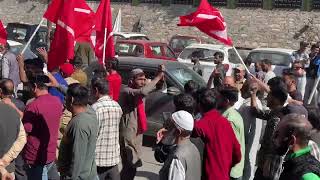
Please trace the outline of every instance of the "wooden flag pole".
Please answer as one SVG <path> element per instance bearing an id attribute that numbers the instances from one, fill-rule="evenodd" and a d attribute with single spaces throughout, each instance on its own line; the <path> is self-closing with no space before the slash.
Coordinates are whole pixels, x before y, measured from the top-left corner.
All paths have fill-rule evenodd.
<path id="1" fill-rule="evenodd" d="M 315 93 L 315 92 L 317 89 L 320 79 L 319 77 L 317 77 L 315 83 L 314 81 L 314 85 L 311 93 L 307 103 L 309 105 L 311 102 Z"/>
<path id="2" fill-rule="evenodd" d="M 239 58 L 241 63 L 244 67 L 246 71 L 248 74 L 249 76 L 251 74 L 249 70 L 245 64 L 242 58 L 235 47 L 233 45 L 232 47 L 236 53 Z"/>
<path id="3" fill-rule="evenodd" d="M 21 54 L 25 54 L 24 53 L 29 45 L 31 44 L 31 42 L 38 31 L 42 24 L 45 19 L 43 17 L 42 19 L 35 30 L 25 46 L 24 47 L 22 51 L 21 50 Z"/>
<path id="4" fill-rule="evenodd" d="M 103 51 L 103 62 L 102 62 L 105 67 L 105 61 L 106 51 L 105 53 L 106 49 L 107 37 L 106 38 L 107 34 L 107 28 L 105 28 L 104 38 Z"/>

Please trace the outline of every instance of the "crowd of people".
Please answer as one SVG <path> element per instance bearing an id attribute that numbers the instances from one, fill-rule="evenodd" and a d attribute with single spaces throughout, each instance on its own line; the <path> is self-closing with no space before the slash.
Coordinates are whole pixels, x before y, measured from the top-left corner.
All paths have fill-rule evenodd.
<path id="1" fill-rule="evenodd" d="M 0 44 L 1 57 L 0 104 L 0 169 L 1 179 L 34 180 L 60 179 L 65 180 L 71 179 L 96 180 L 94 179 L 131 180 L 135 178 L 138 168 L 142 166 L 142 144 L 143 136 L 148 127 L 145 109 L 145 98 L 152 92 L 166 87 L 165 66 L 160 65 L 156 76 L 151 80 L 147 79 L 143 69 L 136 68 L 129 72 L 129 84 L 123 87 L 121 75 L 117 71 L 118 59 L 109 59 L 105 65 L 99 65 L 91 72 L 87 73 L 88 65 L 80 55 L 49 72 L 46 70 L 47 52 L 42 48 L 38 48 L 39 58 L 25 60 L 22 55 L 16 57 L 10 52 L 8 44 Z M 291 179 L 320 180 L 320 114 L 317 110 L 317 93 L 314 99 L 315 109 L 306 109 L 304 105 L 310 94 L 311 88 L 317 76 L 319 46 L 312 45 L 310 55 L 306 54 L 306 45 L 303 41 L 300 49 L 293 54 L 292 67 L 284 70 L 281 77 L 277 77 L 272 70 L 272 62 L 267 59 L 255 62 L 255 69 L 251 72 L 247 72 L 243 64 L 233 68 L 231 76 L 227 74 L 228 68 L 222 62 L 224 54 L 220 53 L 215 54 L 214 60 L 217 65 L 209 79 L 207 87 L 200 87 L 197 82 L 190 80 L 185 85 L 185 91 L 172 98 L 176 109 L 164 121 L 163 128 L 156 132 L 157 139 L 154 149 L 154 158 L 163 165 L 159 173 L 160 180 L 198 180 L 202 179 L 215 180 L 250 180 L 287 180 Z M 195 65 L 194 70 L 201 73 L 201 64 L 194 58 Z"/>

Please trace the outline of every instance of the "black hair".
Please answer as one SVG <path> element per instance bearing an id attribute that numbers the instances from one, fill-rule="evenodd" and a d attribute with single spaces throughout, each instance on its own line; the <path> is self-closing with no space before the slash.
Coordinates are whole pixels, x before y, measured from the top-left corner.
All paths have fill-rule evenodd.
<path id="1" fill-rule="evenodd" d="M 309 110 L 308 115 L 308 119 L 311 124 L 312 124 L 313 128 L 318 130 L 319 132 L 320 130 L 320 114 L 318 110 L 316 109 L 311 109 L 313 110 Z"/>
<path id="2" fill-rule="evenodd" d="M 13 95 L 14 93 L 14 84 L 12 80 L 7 78 L 4 78 L 0 80 L 0 87 L 2 94 L 6 96 Z M 11 87 L 9 84 L 7 83 L 11 83 Z"/>
<path id="3" fill-rule="evenodd" d="M 40 58 L 34 58 L 32 59 L 26 59 L 24 62 L 24 64 L 28 65 L 32 65 L 36 67 L 36 68 L 43 69 L 44 67 L 44 63 L 42 59 Z"/>
<path id="4" fill-rule="evenodd" d="M 306 47 L 310 44 L 309 43 L 305 41 L 301 41 L 300 43 L 300 47 Z"/>
<path id="5" fill-rule="evenodd" d="M 87 88 L 83 86 L 82 86 L 78 83 L 73 84 L 69 85 L 67 92 L 67 96 L 72 97 L 73 99 L 72 105 L 85 106 L 87 106 L 89 101 L 89 92 Z"/>
<path id="6" fill-rule="evenodd" d="M 271 92 L 273 88 L 277 88 L 279 86 L 286 87 L 285 83 L 284 83 L 282 78 L 278 76 L 277 76 L 273 78 L 268 81 L 267 84 L 270 88 Z"/>
<path id="7" fill-rule="evenodd" d="M 94 73 L 94 79 L 95 77 L 100 78 L 105 78 L 106 76 L 106 72 L 105 68 L 101 65 L 99 63 L 99 66 L 93 71 Z"/>
<path id="8" fill-rule="evenodd" d="M 281 83 L 277 85 L 279 86 L 274 86 L 270 88 L 272 90 L 269 92 L 272 96 L 273 97 L 280 101 L 281 104 L 284 104 L 286 101 L 288 97 L 288 92 L 286 86 L 282 81 Z"/>
<path id="9" fill-rule="evenodd" d="M 318 44 L 312 44 L 311 49 L 311 50 L 317 48 L 319 48 Z"/>
<path id="10" fill-rule="evenodd" d="M 239 93 L 237 88 L 233 87 L 223 87 L 223 88 L 219 90 L 220 95 L 224 98 L 230 101 L 232 104 L 238 101 L 238 93 Z"/>
<path id="11" fill-rule="evenodd" d="M 189 82 L 188 80 L 184 86 L 184 89 L 185 93 L 192 94 L 192 95 L 197 92 L 199 88 L 199 84 L 192 80 L 189 80 Z"/>
<path id="12" fill-rule="evenodd" d="M 109 86 L 107 81 L 103 78 L 96 77 L 91 80 L 91 85 L 93 89 L 97 89 L 98 93 L 104 95 L 108 94 L 109 90 Z"/>
<path id="13" fill-rule="evenodd" d="M 174 97 L 174 104 L 176 108 L 176 111 L 183 110 L 189 112 L 190 114 L 194 114 L 195 110 L 195 106 L 196 104 L 194 98 L 193 99 L 192 95 L 188 94 L 179 94 Z"/>
<path id="14" fill-rule="evenodd" d="M 272 65 L 272 61 L 268 59 L 263 59 L 262 62 L 263 64 Z"/>
<path id="15" fill-rule="evenodd" d="M 214 56 L 218 56 L 220 58 L 224 58 L 224 53 L 217 51 L 219 52 L 216 52 L 215 51 Z"/>
<path id="16" fill-rule="evenodd" d="M 30 81 L 31 82 L 36 85 L 37 88 L 41 90 L 47 90 L 48 88 L 49 87 L 45 84 L 50 82 L 49 77 L 43 74 L 37 74 L 31 78 Z"/>
<path id="17" fill-rule="evenodd" d="M 109 60 L 106 62 L 106 68 L 109 69 L 118 70 L 119 62 L 120 61 L 116 58 L 113 58 Z"/>
<path id="18" fill-rule="evenodd" d="M 207 112 L 213 109 L 215 109 L 217 108 L 217 104 L 216 95 L 213 89 L 202 89 L 199 93 L 199 104 L 204 112 Z"/>
<path id="19" fill-rule="evenodd" d="M 192 51 L 191 57 L 194 58 L 201 58 L 201 54 L 200 51 L 194 51 L 193 53 Z"/>

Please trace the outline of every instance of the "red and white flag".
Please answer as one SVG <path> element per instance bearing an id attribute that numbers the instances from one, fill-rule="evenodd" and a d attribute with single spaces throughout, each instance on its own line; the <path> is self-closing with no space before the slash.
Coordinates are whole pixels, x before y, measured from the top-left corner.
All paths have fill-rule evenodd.
<path id="1" fill-rule="evenodd" d="M 0 21 L 0 45 L 6 45 L 7 41 L 7 34 L 6 30 L 3 25 L 1 19 Z"/>
<path id="2" fill-rule="evenodd" d="M 106 42 L 105 55 L 105 59 L 107 60 L 114 57 L 115 56 L 115 52 L 113 40 L 113 35 L 112 30 L 113 32 L 112 23 L 112 15 L 110 3 L 110 0 L 101 0 L 101 1 L 96 13 L 96 23 L 95 28 L 96 32 L 96 36 L 95 53 L 101 63 L 105 63 L 101 61 L 103 61 L 103 52 L 104 46 L 105 32 L 106 30 Z"/>
<path id="3" fill-rule="evenodd" d="M 232 46 L 232 40 L 227 35 L 227 27 L 223 17 L 220 11 L 209 4 L 207 0 L 202 0 L 197 10 L 194 12 L 190 14 L 184 16 L 180 16 L 180 22 L 177 26 L 194 26 L 211 37 L 227 45 Z"/>
<path id="4" fill-rule="evenodd" d="M 68 60 L 72 60 L 74 56 L 74 47 L 76 39 L 82 35 L 86 33 L 93 28 L 93 24 L 94 14 L 90 7 L 86 4 L 85 0 L 53 0 L 44 15 L 44 19 L 45 18 L 52 22 L 56 24 L 56 28 L 54 36 L 50 46 L 50 50 L 48 53 L 48 69 L 51 70 L 63 64 Z"/>

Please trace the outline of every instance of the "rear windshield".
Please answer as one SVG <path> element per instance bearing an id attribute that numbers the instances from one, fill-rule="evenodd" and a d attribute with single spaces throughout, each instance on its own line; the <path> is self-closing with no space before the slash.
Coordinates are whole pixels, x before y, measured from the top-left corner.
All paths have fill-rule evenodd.
<path id="1" fill-rule="evenodd" d="M 125 43 L 116 43 L 115 48 L 116 54 L 120 56 L 130 56 L 139 57 L 143 57 L 144 53 L 144 49 L 143 46 L 135 44 Z"/>
<path id="2" fill-rule="evenodd" d="M 277 53 L 273 52 L 251 52 L 248 56 L 252 61 L 253 63 L 259 61 L 264 60 L 262 59 L 267 59 L 271 60 L 273 65 L 289 66 L 290 64 L 290 56 L 286 54 Z"/>

